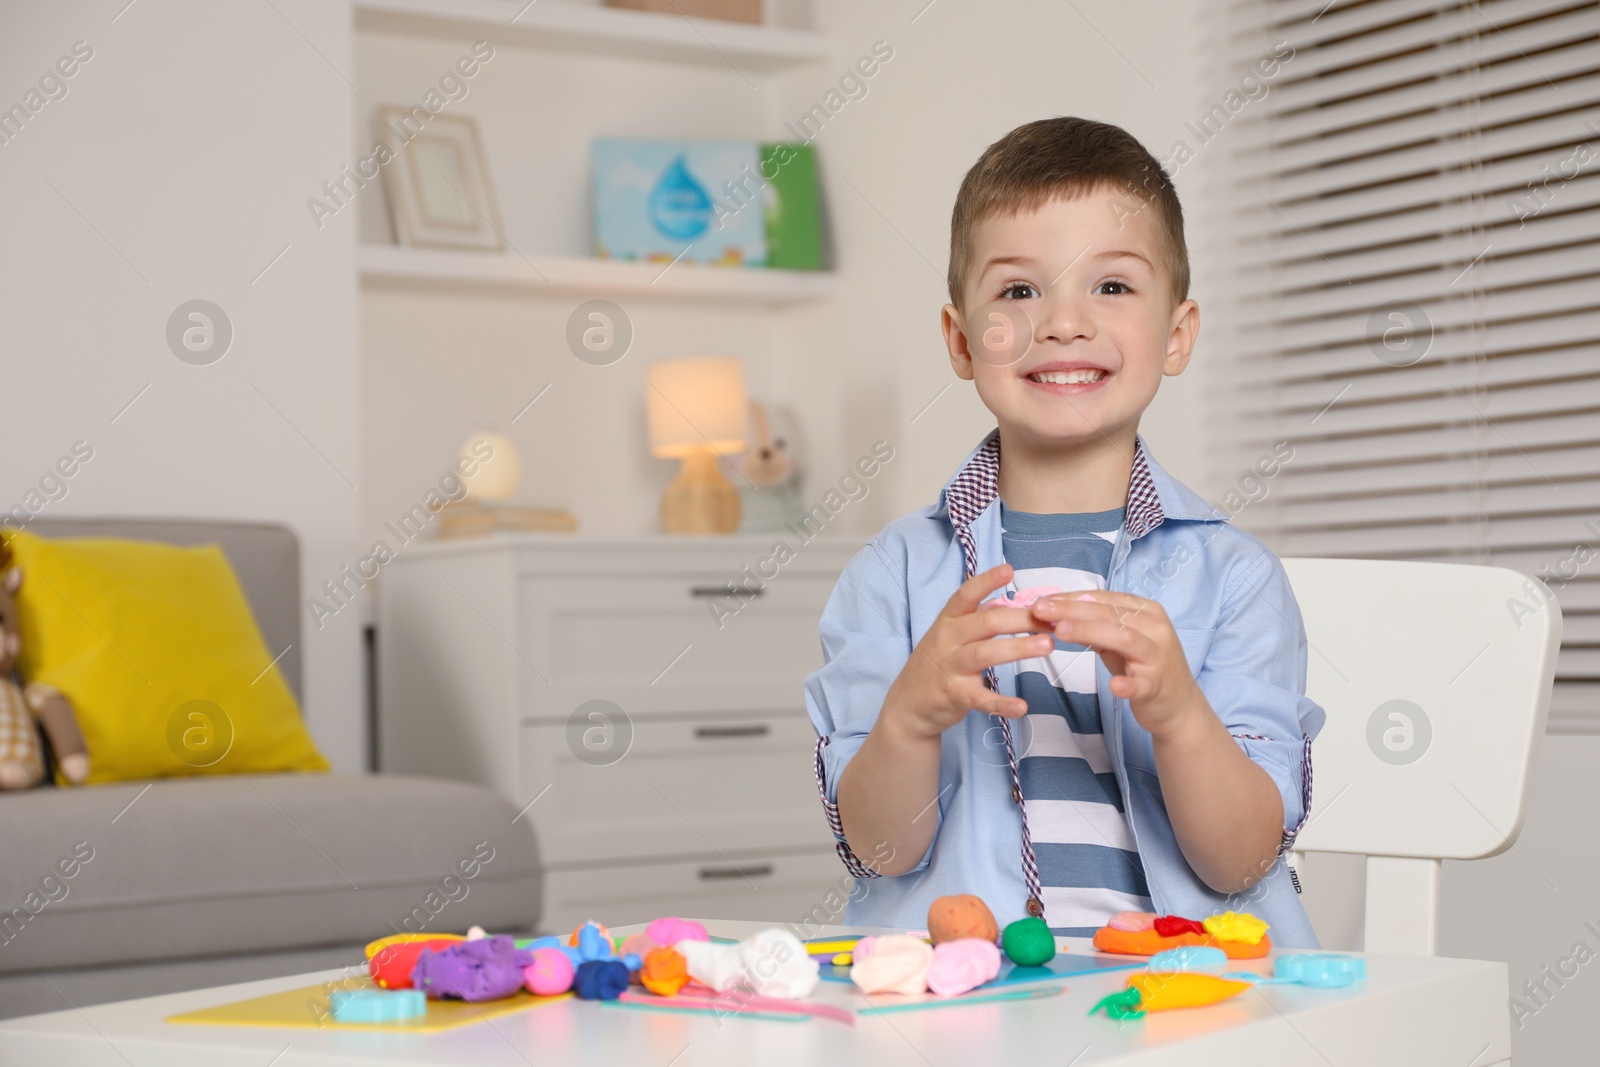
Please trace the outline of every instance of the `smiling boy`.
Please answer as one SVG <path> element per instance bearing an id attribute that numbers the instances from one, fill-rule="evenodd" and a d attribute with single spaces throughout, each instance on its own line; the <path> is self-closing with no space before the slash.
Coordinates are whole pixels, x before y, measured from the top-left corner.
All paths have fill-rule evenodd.
<path id="1" fill-rule="evenodd" d="M 1179 202 L 1168 176 L 1135 138 L 1116 126 L 1066 116 L 1023 125 L 989 147 L 965 177 L 954 206 L 944 335 L 955 374 L 971 382 L 998 422 L 942 489 L 938 501 L 887 526 L 847 565 L 820 619 L 825 664 L 806 678 L 807 709 L 818 734 L 815 775 L 839 854 L 856 880 L 844 922 L 918 928 L 938 895 L 977 893 L 1002 922 L 1040 915 L 1057 934 L 1087 936 L 1121 910 L 1200 918 L 1225 910 L 1248 910 L 1266 920 L 1279 947 L 1318 947 L 1283 858 L 1311 808 L 1310 746 L 1325 712 L 1304 695 L 1307 647 L 1297 605 L 1279 559 L 1157 464 L 1137 428 L 1162 379 L 1187 367 L 1198 331 Z M 1003 586 L 1005 594 L 1054 587 L 1027 606 L 985 605 Z"/>

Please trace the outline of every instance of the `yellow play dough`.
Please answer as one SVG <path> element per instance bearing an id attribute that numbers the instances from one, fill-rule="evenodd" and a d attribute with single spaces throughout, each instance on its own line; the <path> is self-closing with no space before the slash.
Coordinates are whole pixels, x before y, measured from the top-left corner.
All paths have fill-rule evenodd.
<path id="1" fill-rule="evenodd" d="M 1223 913 L 1205 918 L 1202 923 L 1207 933 L 1219 941 L 1239 942 L 1253 945 L 1259 943 L 1268 928 L 1268 924 L 1250 914 L 1228 911 Z"/>

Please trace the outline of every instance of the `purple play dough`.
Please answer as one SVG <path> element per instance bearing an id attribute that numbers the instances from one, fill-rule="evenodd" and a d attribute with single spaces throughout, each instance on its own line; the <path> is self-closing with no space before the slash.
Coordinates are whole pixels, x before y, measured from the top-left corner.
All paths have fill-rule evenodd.
<path id="1" fill-rule="evenodd" d="M 494 1000 L 514 995 L 524 984 L 523 968 L 532 963 L 532 952 L 516 949 L 512 936 L 499 935 L 491 937 L 455 943 L 441 949 L 422 951 L 411 974 L 414 987 L 423 991 L 430 999 L 453 998 L 468 1001 Z"/>

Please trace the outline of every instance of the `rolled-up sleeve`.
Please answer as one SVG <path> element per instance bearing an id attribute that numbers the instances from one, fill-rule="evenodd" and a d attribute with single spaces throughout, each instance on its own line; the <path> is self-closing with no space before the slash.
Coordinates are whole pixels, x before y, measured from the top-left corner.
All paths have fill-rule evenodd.
<path id="1" fill-rule="evenodd" d="M 1244 752 L 1273 778 L 1283 801 L 1283 824 L 1278 855 L 1290 848 L 1310 813 L 1312 792 L 1312 742 L 1325 721 L 1325 709 L 1304 695 L 1307 672 L 1307 641 L 1300 611 L 1281 560 L 1263 547 L 1259 554 L 1239 568 L 1225 591 L 1220 618 L 1201 670 L 1195 677 L 1211 706 Z"/>
<path id="2" fill-rule="evenodd" d="M 876 722 L 888 690 L 908 660 L 912 650 L 903 550 L 898 556 L 882 535 L 867 544 L 845 567 L 826 604 L 819 625 L 824 664 L 805 678 L 805 698 L 808 714 L 817 733 L 814 764 L 817 785 L 829 827 L 836 840 L 836 850 L 849 872 L 860 879 L 882 876 L 871 864 L 886 862 L 888 856 L 857 857 L 846 840 L 837 807 L 839 779 L 850 760 L 855 756 Z M 934 848 L 931 842 L 913 872 L 927 868 Z M 938 814 L 933 841 L 944 818 L 941 805 L 935 804 Z"/>

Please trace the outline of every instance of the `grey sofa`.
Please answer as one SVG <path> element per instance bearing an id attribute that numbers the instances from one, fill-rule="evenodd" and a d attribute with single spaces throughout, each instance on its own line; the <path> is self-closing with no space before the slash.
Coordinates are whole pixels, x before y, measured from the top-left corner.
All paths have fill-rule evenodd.
<path id="1" fill-rule="evenodd" d="M 475 923 L 497 932 L 533 932 L 541 914 L 541 868 L 534 832 L 509 802 L 478 786 L 426 778 L 379 775 L 290 774 L 185 778 L 0 794 L 0 1018 L 333 967 L 364 968 L 363 944 L 395 931 L 462 932 Z M 181 520 L 36 520 L 27 529 L 47 537 L 111 536 L 189 544 L 218 543 L 236 571 L 269 647 L 292 646 L 278 663 L 298 698 L 301 681 L 298 544 L 292 532 L 279 525 Z"/>

